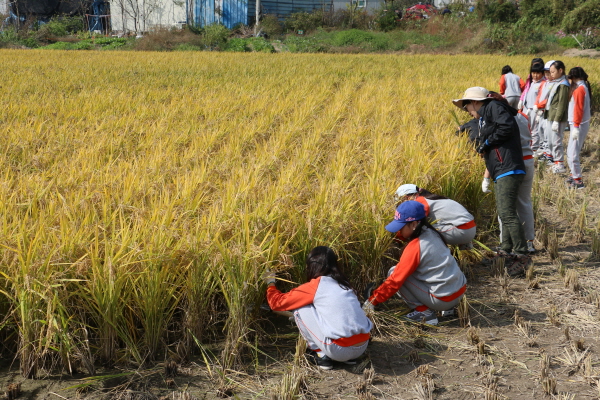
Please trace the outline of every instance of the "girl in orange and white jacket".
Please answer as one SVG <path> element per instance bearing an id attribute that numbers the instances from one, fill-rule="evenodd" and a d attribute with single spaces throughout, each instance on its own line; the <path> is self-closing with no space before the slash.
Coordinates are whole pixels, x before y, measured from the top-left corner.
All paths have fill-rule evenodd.
<path id="1" fill-rule="evenodd" d="M 387 279 L 375 290 L 363 305 L 363 309 L 368 312 L 372 311 L 376 305 L 386 301 L 398 292 L 412 310 L 405 318 L 414 322 L 424 322 L 430 325 L 437 325 L 438 321 L 436 311 L 447 311 L 456 306 L 466 291 L 466 279 L 446 244 L 441 233 L 435 230 L 427 220 L 423 204 L 412 200 L 401 203 L 398 207 L 393 221 L 386 226 L 386 230 L 394 233 L 398 232 L 408 243 L 401 256 L 397 265 L 389 270 Z"/>
<path id="2" fill-rule="evenodd" d="M 267 276 L 265 280 L 268 284 L 267 293 L 267 300 L 272 311 L 292 311 L 301 335 L 306 339 L 310 357 L 322 369 L 328 370 L 333 368 L 333 360 L 353 364 L 355 359 L 365 353 L 373 324 L 361 308 L 359 301 L 348 280 L 339 268 L 335 252 L 326 246 L 319 246 L 312 250 L 306 259 L 306 273 L 308 282 L 286 293 L 282 293 L 276 288 L 274 275 Z"/>
<path id="3" fill-rule="evenodd" d="M 571 94 L 568 109 L 568 119 L 570 126 L 570 134 L 567 151 L 568 164 L 571 171 L 571 176 L 567 180 L 567 184 L 572 188 L 577 189 L 581 189 L 585 187 L 582 180 L 582 174 L 580 162 L 580 153 L 589 130 L 591 114 L 591 89 L 588 80 L 588 76 L 582 67 L 575 67 L 570 70 L 567 77 L 571 84 Z"/>

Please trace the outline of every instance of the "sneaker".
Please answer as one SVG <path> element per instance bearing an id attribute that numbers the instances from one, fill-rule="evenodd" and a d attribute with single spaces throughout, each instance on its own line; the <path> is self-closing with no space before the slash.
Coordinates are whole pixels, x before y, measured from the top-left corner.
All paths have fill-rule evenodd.
<path id="1" fill-rule="evenodd" d="M 542 157 L 548 164 L 549 165 L 553 165 L 554 163 L 554 161 L 553 156 L 547 153 L 544 153 Z"/>
<path id="2" fill-rule="evenodd" d="M 354 358 L 356 359 L 352 359 L 345 361 L 344 361 L 341 363 L 348 365 L 356 365 L 360 360 L 360 358 Z"/>
<path id="3" fill-rule="evenodd" d="M 443 311 L 441 311 L 441 316 L 444 317 L 451 317 L 455 315 L 455 312 L 454 308 L 451 309 Z"/>
<path id="4" fill-rule="evenodd" d="M 506 270 L 509 276 L 513 276 L 513 277 L 525 274 L 526 269 L 532 264 L 532 258 L 528 255 L 516 255 L 514 259 L 513 263 L 507 266 L 506 265 Z"/>
<path id="5" fill-rule="evenodd" d="M 534 154 L 535 158 L 542 159 L 544 154 L 544 151 L 541 149 L 537 149 L 539 150 L 536 150 Z"/>
<path id="6" fill-rule="evenodd" d="M 413 322 L 422 322 L 426 324 L 436 326 L 438 322 L 437 316 L 435 312 L 429 309 L 423 311 L 414 311 L 406 315 L 405 318 L 406 319 Z"/>
<path id="7" fill-rule="evenodd" d="M 585 187 L 585 186 L 581 179 L 577 180 L 574 179 L 569 185 L 569 188 L 574 189 L 584 189 Z"/>
<path id="8" fill-rule="evenodd" d="M 566 180 L 565 178 L 565 182 L 568 186 L 569 185 L 574 181 L 574 179 L 571 174 Z"/>
<path id="9" fill-rule="evenodd" d="M 314 364 L 318 366 L 320 369 L 325 370 L 329 370 L 333 369 L 333 360 L 327 356 L 326 355 L 320 356 L 319 357 L 318 353 L 312 350 L 309 350 L 309 352 L 306 356 L 309 361 Z"/>
<path id="10" fill-rule="evenodd" d="M 536 253 L 536 250 L 534 246 L 533 240 L 529 240 L 528 242 L 527 240 L 527 250 L 530 255 L 532 255 Z"/>
<path id="11" fill-rule="evenodd" d="M 565 172 L 567 171 L 562 162 L 558 162 L 554 164 L 551 169 L 552 169 L 552 173 L 557 174 L 567 173 Z"/>

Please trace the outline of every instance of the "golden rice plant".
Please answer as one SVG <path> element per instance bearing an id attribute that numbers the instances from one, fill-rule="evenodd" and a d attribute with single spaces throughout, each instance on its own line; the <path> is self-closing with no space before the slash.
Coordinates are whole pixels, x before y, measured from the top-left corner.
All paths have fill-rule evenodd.
<path id="1" fill-rule="evenodd" d="M 334 247 L 357 289 L 382 275 L 390 261 L 385 259 L 391 238 L 383 227 L 394 215 L 394 191 L 401 183 L 413 183 L 462 202 L 480 220 L 493 200 L 480 194 L 480 177 L 485 167 L 466 139 L 455 135 L 456 124 L 468 121 L 466 113 L 455 111 L 449 100 L 459 97 L 468 86 L 481 85 L 493 90 L 497 84 L 497 66 L 505 62 L 498 56 L 301 55 L 110 52 L 57 52 L 1 50 L 0 67 L 4 74 L 0 103 L 2 134 L 0 157 L 0 237 L 1 309 L 11 320 L 0 329 L 19 355 L 23 375 L 32 377 L 55 366 L 69 370 L 74 362 L 142 365 L 172 351 L 185 358 L 191 344 L 203 343 L 214 336 L 226 344 L 221 360 L 225 369 L 244 364 L 256 325 L 253 318 L 264 298 L 261 271 L 276 264 L 282 253 L 294 258 L 287 270 L 295 282 L 304 282 L 304 257 L 316 244 Z M 592 77 L 600 73 L 600 62 L 586 59 L 577 61 Z M 527 69 L 531 57 L 513 57 L 510 62 L 515 70 Z M 450 81 L 441 71 L 454 71 Z M 223 333 L 208 327 L 225 326 Z"/>

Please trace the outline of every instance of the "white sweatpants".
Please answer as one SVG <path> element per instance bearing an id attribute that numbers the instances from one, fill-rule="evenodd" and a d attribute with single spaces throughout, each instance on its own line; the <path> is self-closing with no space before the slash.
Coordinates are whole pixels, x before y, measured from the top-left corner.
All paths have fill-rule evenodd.
<path id="1" fill-rule="evenodd" d="M 547 126 L 547 120 L 541 116 L 538 126 L 539 140 L 539 144 L 538 149 L 544 151 L 542 152 L 550 154 L 550 150 L 548 141 L 549 135 L 547 131 L 548 127 Z"/>
<path id="2" fill-rule="evenodd" d="M 517 214 L 523 226 L 525 238 L 527 240 L 534 240 L 535 236 L 534 216 L 531 195 L 535 171 L 535 164 L 534 159 L 524 160 L 526 171 L 526 175 L 519 189 L 517 200 Z M 500 230 L 500 239 L 502 236 L 502 222 L 499 216 L 498 218 Z"/>
<path id="3" fill-rule="evenodd" d="M 417 307 L 423 305 L 434 311 L 444 311 L 449 310 L 456 306 L 460 301 L 464 294 L 453 300 L 446 302 L 435 297 L 430 293 L 430 289 L 425 282 L 417 280 L 412 275 L 407 278 L 402 286 L 397 293 L 413 311 Z M 396 266 L 393 266 L 388 272 L 388 277 L 392 274 Z"/>
<path id="4" fill-rule="evenodd" d="M 548 141 L 551 156 L 553 156 L 554 162 L 564 162 L 564 154 L 563 141 L 564 131 L 566 127 L 567 123 L 565 122 L 560 122 L 557 132 L 552 131 L 551 126 L 552 128 L 553 121 L 546 120 L 547 125 Z"/>
<path id="5" fill-rule="evenodd" d="M 589 130 L 590 124 L 588 120 L 587 122 L 580 124 L 579 129 L 580 131 L 578 140 L 574 140 L 571 134 L 568 141 L 567 155 L 567 159 L 569 167 L 570 168 L 572 177 L 575 178 L 580 179 L 582 176 L 580 161 L 580 153 Z M 570 126 L 571 130 L 573 129 L 572 123 Z"/>
<path id="6" fill-rule="evenodd" d="M 534 152 L 541 148 L 542 142 L 540 130 L 540 123 L 536 122 L 536 118 L 537 110 L 533 109 L 529 109 L 526 113 L 527 117 L 528 117 L 532 139 L 531 147 Z"/>
<path id="7" fill-rule="evenodd" d="M 332 339 L 325 337 L 319 325 L 315 307 L 311 304 L 300 308 L 294 311 L 295 320 L 301 334 L 307 342 L 308 347 L 312 350 L 318 350 L 323 352 L 332 360 L 341 362 L 346 361 L 360 357 L 365 351 L 369 341 L 360 346 L 352 346 L 344 347 L 332 342 Z"/>

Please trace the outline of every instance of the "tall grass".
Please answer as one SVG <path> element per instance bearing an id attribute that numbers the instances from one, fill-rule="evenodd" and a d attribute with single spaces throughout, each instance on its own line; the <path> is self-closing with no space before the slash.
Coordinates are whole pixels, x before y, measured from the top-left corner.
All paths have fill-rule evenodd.
<path id="1" fill-rule="evenodd" d="M 265 296 L 260 274 L 268 267 L 286 268 L 295 282 L 302 282 L 305 255 L 315 245 L 329 245 L 338 252 L 355 287 L 380 276 L 390 239 L 383 227 L 393 217 L 393 193 L 399 184 L 411 182 L 456 199 L 480 217 L 485 206 L 479 185 L 484 166 L 464 137 L 456 137 L 450 99 L 459 97 L 467 86 L 482 85 L 494 90 L 503 58 L 488 56 L 372 56 L 163 53 L 86 53 L 1 51 L 0 66 L 5 75 L 0 101 L 3 134 L 0 148 L 0 269 L 3 286 L 0 303 L 10 317 L 2 327 L 4 338 L 19 337 L 8 344 L 18 353 L 22 374 L 31 378 L 55 367 L 73 371 L 75 362 L 92 371 L 94 359 L 104 363 L 138 366 L 177 354 L 185 359 L 196 345 L 215 339 L 225 341 L 220 363 L 226 369 L 242 367 L 255 346 L 256 314 Z M 512 57 L 511 66 L 519 72 L 528 68 L 530 57 Z M 599 61 L 578 60 L 588 73 L 598 75 Z"/>

